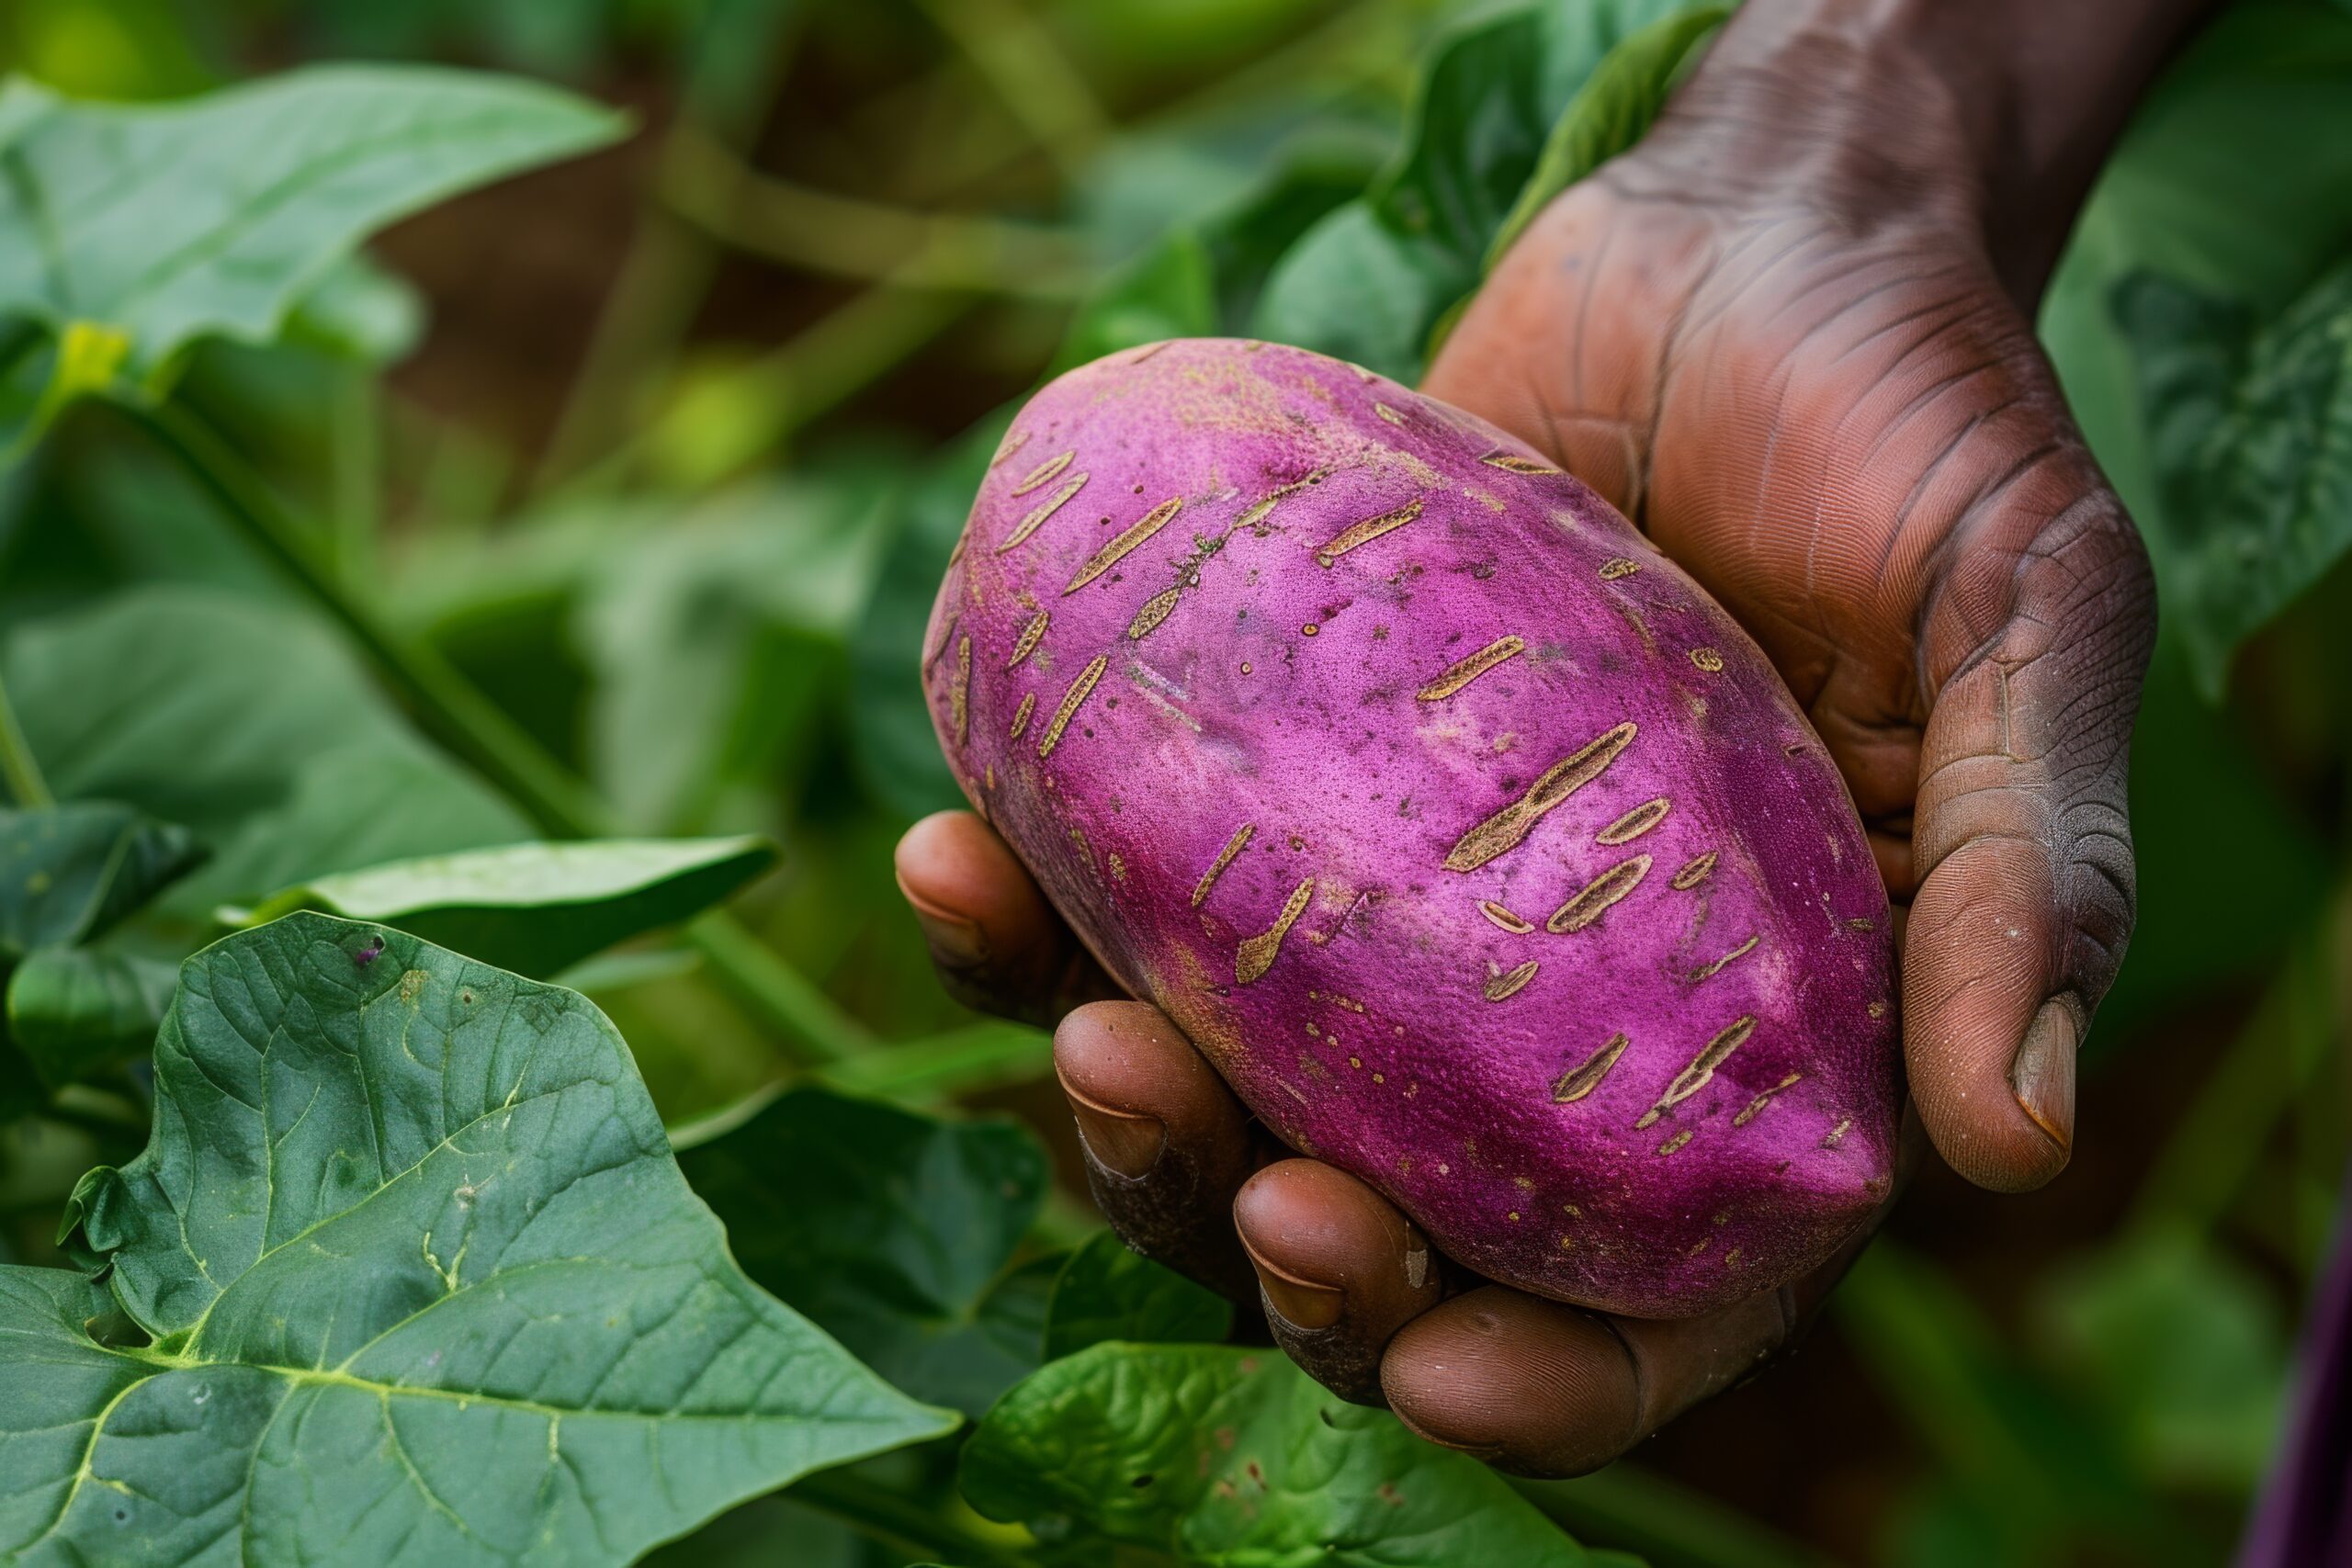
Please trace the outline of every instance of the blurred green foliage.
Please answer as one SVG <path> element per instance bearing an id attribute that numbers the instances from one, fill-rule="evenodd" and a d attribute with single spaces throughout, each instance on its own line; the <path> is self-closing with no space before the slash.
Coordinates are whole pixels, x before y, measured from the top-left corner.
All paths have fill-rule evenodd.
<path id="1" fill-rule="evenodd" d="M 73 99 L 168 100 L 262 77 L 332 122 L 391 78 L 275 75 L 316 61 L 488 67 L 556 83 L 628 113 L 628 141 L 352 243 L 435 197 L 611 138 L 623 122 L 538 86 L 500 102 L 505 130 L 317 221 L 177 315 L 72 268 L 66 291 L 1 236 L 0 544 L 0 761 L 14 815 L 107 799 L 207 852 L 7 964 L 9 1049 L 40 1052 L 1 1092 L 0 1170 L 0 1261 L 40 1265 L 79 1173 L 137 1150 L 153 1093 L 137 1041 L 220 907 L 384 863 L 574 833 L 770 837 L 783 869 L 681 935 L 641 934 L 718 896 L 623 900 L 567 977 L 612 1016 L 746 1271 L 906 1390 L 985 1417 L 965 1450 L 933 1443 L 814 1476 L 672 1549 L 699 1560 L 854 1564 L 1254 1561 L 1340 1540 L 1368 1562 L 1608 1561 L 1563 1536 L 1671 1563 L 1781 1564 L 1834 1554 L 1891 1564 L 2219 1562 L 2275 1435 L 2291 1319 L 2330 1222 L 2346 1149 L 2352 631 L 2352 16 L 2324 0 L 2240 0 L 2172 66 L 2100 183 L 2046 300 L 2041 330 L 2088 438 L 2149 536 L 2165 615 L 2133 762 L 2143 925 L 2092 1044 L 2075 1201 L 1986 1213 L 1991 1201 L 1926 1192 L 1837 1296 L 1820 1355 L 1685 1425 L 1716 1429 L 1583 1482 L 1521 1491 L 1316 1393 L 1271 1353 L 1224 1348 L 1225 1308 L 1090 1232 L 1031 1132 L 966 1109 L 1009 1106 L 1056 1131 L 1042 1036 L 966 1015 L 941 995 L 891 883 L 890 845 L 916 815 L 956 802 L 913 676 L 930 598 L 1010 401 L 1046 371 L 1161 335 L 1252 332 L 1412 377 L 1521 205 L 1638 136 L 1709 8 L 1673 0 L 447 0 L 382 7 L 298 0 L 0 0 L 0 64 L 37 84 L 0 100 L 0 156 L 70 213 L 105 160 Z M 1280 1454 L 1283 1497 L 1239 1528 L 1214 1504 L 1235 1455 L 1199 1448 L 1204 1420 Z M 1376 1468 L 1427 1531 L 1318 1489 Z M 1839 1415 L 1791 1436 L 1799 1382 L 1828 1377 Z M 224 177 L 301 141 L 253 130 L 225 142 Z M 1757 1483 L 1791 1444 L 1806 1449 L 1806 1487 Z"/>

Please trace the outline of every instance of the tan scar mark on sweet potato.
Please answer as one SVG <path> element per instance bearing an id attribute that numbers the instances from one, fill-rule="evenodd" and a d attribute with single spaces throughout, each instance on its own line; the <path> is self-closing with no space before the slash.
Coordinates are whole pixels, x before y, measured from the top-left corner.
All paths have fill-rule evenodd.
<path id="1" fill-rule="evenodd" d="M 1689 890 L 1706 879 L 1715 866 L 1718 857 L 1717 852 L 1708 851 L 1694 857 L 1677 871 L 1670 882 L 1671 887 L 1677 890 Z"/>
<path id="2" fill-rule="evenodd" d="M 1015 497 L 1025 495 L 1049 482 L 1064 471 L 1074 461 L 1075 452 L 1066 451 L 1047 459 L 1033 469 L 1012 487 L 1009 493 Z"/>
<path id="3" fill-rule="evenodd" d="M 1515 635 L 1507 635 L 1450 666 L 1418 693 L 1418 699 L 1424 702 L 1439 701 L 1455 694 L 1478 677 L 1521 653 L 1526 646 L 1524 639 Z"/>
<path id="4" fill-rule="evenodd" d="M 1732 1122 L 1735 1127 L 1744 1126 L 1765 1110 L 1776 1095 L 1802 1080 L 1803 1073 L 1791 1073 L 1777 1084 L 1757 1094 L 1743 1110 L 1735 1115 Z"/>
<path id="5" fill-rule="evenodd" d="M 1402 507 L 1353 525 L 1340 532 L 1314 553 L 1317 564 L 1329 569 L 1339 557 L 1413 522 L 1420 515 L 1424 502 L 1417 498 Z"/>
<path id="6" fill-rule="evenodd" d="M 1579 1065 L 1555 1081 L 1550 1088 L 1555 1103 L 1571 1103 L 1588 1096 L 1597 1088 L 1630 1043 L 1628 1036 L 1621 1032 L 1613 1034 Z"/>
<path id="7" fill-rule="evenodd" d="M 1490 977 L 1485 984 L 1484 996 L 1490 1002 L 1500 1002 L 1518 993 L 1535 976 L 1539 966 L 1538 961 L 1529 960 L 1504 973 Z"/>
<path id="8" fill-rule="evenodd" d="M 1448 871 L 1465 872 L 1478 868 L 1518 846 L 1544 816 L 1562 804 L 1577 790 L 1600 775 L 1634 739 L 1638 728 L 1629 720 L 1605 732 L 1540 775 L 1519 798 L 1469 830 L 1453 847 L 1442 863 Z"/>
<path id="9" fill-rule="evenodd" d="M 1142 606 L 1129 625 L 1126 634 L 1130 640 L 1138 640 L 1159 626 L 1175 608 L 1180 599 L 1181 589 L 1170 588 L 1154 596 Z"/>
<path id="10" fill-rule="evenodd" d="M 1641 563 L 1629 558 L 1619 557 L 1607 559 L 1600 569 L 1599 575 L 1604 581 L 1617 581 L 1638 573 L 1641 570 Z"/>
<path id="11" fill-rule="evenodd" d="M 1655 828 L 1668 815 L 1672 805 L 1668 798 L 1661 796 L 1652 799 L 1634 807 L 1597 834 L 1596 842 L 1608 846 L 1618 846 L 1639 837 Z"/>
<path id="12" fill-rule="evenodd" d="M 1262 976 L 1273 964 L 1286 933 L 1309 904 L 1316 886 L 1314 877 L 1303 879 L 1292 892 L 1280 916 L 1269 930 L 1240 943 L 1237 953 L 1236 984 L 1247 985 Z"/>
<path id="13" fill-rule="evenodd" d="M 1250 841 L 1255 831 L 1254 824 L 1245 822 L 1230 838 L 1196 885 L 1191 897 L 1192 907 L 1197 908 L 1204 903 L 1217 881 Z"/>
<path id="14" fill-rule="evenodd" d="M 1732 963 L 1747 954 L 1758 946 L 1761 937 L 1751 935 L 1745 941 L 1714 960 L 1692 971 L 1690 978 L 1695 982 L 1710 978 Z"/>
<path id="15" fill-rule="evenodd" d="M 1001 464 L 1021 449 L 1030 438 L 1032 433 L 1025 430 L 1009 430 L 989 460 L 990 468 Z"/>
<path id="16" fill-rule="evenodd" d="M 1023 694 L 1012 724 L 1009 739 L 1019 739 L 1024 732 L 1035 706 L 1036 695 L 1034 691 Z"/>
<path id="17" fill-rule="evenodd" d="M 1479 460 L 1484 464 L 1520 474 L 1555 474 L 1562 470 L 1537 460 L 1505 453 L 1497 453 L 1484 457 Z"/>
<path id="18" fill-rule="evenodd" d="M 1637 1130 L 1654 1123 L 1667 1110 L 1697 1093 L 1711 1081 L 1716 1070 L 1754 1034 L 1757 1020 L 1751 1015 L 1743 1015 L 1716 1033 L 1635 1124 Z"/>
<path id="19" fill-rule="evenodd" d="M 971 671 L 971 638 L 967 636 L 958 640 L 956 667 L 950 689 L 950 704 L 959 747 L 966 742 L 968 733 L 968 703 Z"/>
<path id="20" fill-rule="evenodd" d="M 1027 540 L 1038 528 L 1083 489 L 1091 477 L 1087 472 L 1081 472 L 1073 476 L 1053 494 L 1030 511 L 993 553 L 1001 555 L 1007 553 Z"/>
<path id="21" fill-rule="evenodd" d="M 1069 722 L 1107 668 L 1108 655 L 1097 655 L 1073 681 L 1068 689 L 1053 719 L 1041 739 L 1037 753 L 1041 759 L 1050 756 Z"/>
<path id="22" fill-rule="evenodd" d="M 1481 901 L 1477 908 L 1487 919 L 1501 930 L 1513 934 L 1530 934 L 1537 928 L 1497 901 Z"/>
<path id="23" fill-rule="evenodd" d="M 1004 667 L 1008 671 L 1017 667 L 1032 655 L 1047 629 L 1050 620 L 1050 613 L 1040 609 L 1024 626 Z"/>
<path id="24" fill-rule="evenodd" d="M 1101 577 L 1123 558 L 1155 536 L 1178 513 L 1182 504 L 1182 497 L 1171 497 L 1156 506 L 1102 547 L 1070 581 L 1062 592 L 1071 594 Z"/>
<path id="25" fill-rule="evenodd" d="M 1546 922 L 1546 930 L 1557 935 L 1583 931 L 1598 920 L 1606 910 L 1630 895 L 1641 884 L 1652 863 L 1652 858 L 1645 853 L 1623 861 L 1600 874 L 1557 909 Z"/>

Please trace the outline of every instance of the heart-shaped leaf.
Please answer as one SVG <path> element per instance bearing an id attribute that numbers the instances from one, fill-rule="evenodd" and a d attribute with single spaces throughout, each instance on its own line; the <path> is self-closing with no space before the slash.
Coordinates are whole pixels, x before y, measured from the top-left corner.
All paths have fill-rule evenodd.
<path id="1" fill-rule="evenodd" d="M 991 1518 L 1023 1521 L 1056 1537 L 1068 1532 L 1165 1551 L 1183 1563 L 1216 1568 L 1308 1562 L 1344 1568 L 1506 1563 L 1517 1568 L 1581 1568 L 1594 1560 L 1476 1459 L 1420 1441 L 1385 1413 L 1348 1404 L 1313 1382 L 1277 1352 L 1195 1346 L 1139 1346 L 1109 1343 L 1049 1364 L 1006 1393 L 964 1447 L 960 1485 L 974 1507 Z"/>
<path id="2" fill-rule="evenodd" d="M 1223 1298 L 1130 1250 L 1115 1235 L 1104 1230 L 1079 1247 L 1059 1273 L 1047 1308 L 1044 1351 L 1048 1360 L 1069 1356 L 1095 1344 L 1114 1340 L 1156 1343 L 1218 1342 L 1231 1327 L 1232 1307 Z"/>
<path id="3" fill-rule="evenodd" d="M 717 1221 L 684 1184 L 624 1042 L 584 998 L 495 970 L 389 930 L 304 913 L 224 940 L 189 960 L 156 1049 L 156 1130 L 139 1159 L 85 1176 L 67 1211 L 80 1255 L 107 1269 L 103 1286 L 64 1270 L 0 1269 L 0 1556 L 28 1562 L 345 1560 L 402 1563 L 622 1562 L 729 1506 L 808 1472 L 942 1433 L 953 1418 L 907 1400 L 741 1274 Z"/>
<path id="4" fill-rule="evenodd" d="M 75 944 L 100 933 L 203 858 L 186 829 L 151 819 L 133 807 L 110 802 L 75 802 L 53 807 L 0 811 L 0 964 L 40 948 Z"/>
<path id="5" fill-rule="evenodd" d="M 720 902 L 775 863 L 776 846 L 762 837 L 701 840 L 627 840 L 517 844 L 400 862 L 319 877 L 273 895 L 251 910 L 224 909 L 228 923 L 256 925 L 302 908 L 386 924 L 519 974 L 543 978 L 628 938 L 682 920 Z"/>
<path id="6" fill-rule="evenodd" d="M 85 321 L 120 343 L 119 371 L 143 378 L 196 337 L 218 333 L 261 342 L 275 337 L 289 310 L 370 231 L 455 192 L 614 140 L 626 127 L 621 118 L 569 94 L 537 84 L 432 67 L 316 66 L 179 103 L 76 103 L 19 78 L 0 88 L 0 320 L 27 316 L 55 331 Z"/>
<path id="7" fill-rule="evenodd" d="M 984 1293 L 1004 1269 L 1041 1203 L 1047 1173 L 1044 1151 L 1024 1127 L 1008 1121 L 949 1122 L 817 1089 L 796 1089 L 705 1142 L 680 1149 L 679 1159 L 695 1189 L 726 1221 L 734 1252 L 749 1273 L 820 1324 L 899 1387 L 977 1412 L 1035 1364 L 1034 1336 L 1024 1353 L 1015 1353 L 983 1313 Z"/>

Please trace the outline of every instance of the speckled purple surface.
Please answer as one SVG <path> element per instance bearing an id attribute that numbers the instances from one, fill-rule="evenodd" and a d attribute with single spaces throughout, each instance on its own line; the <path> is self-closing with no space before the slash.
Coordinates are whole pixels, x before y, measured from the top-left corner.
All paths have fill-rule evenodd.
<path id="1" fill-rule="evenodd" d="M 1284 1141 L 1372 1182 L 1469 1269 L 1558 1299 L 1642 1315 L 1691 1315 L 1790 1280 L 1834 1251 L 1889 1190 L 1900 1089 L 1886 898 L 1842 783 L 1779 679 L 1732 620 L 1591 491 L 1486 423 L 1345 364 L 1281 346 L 1203 339 L 1128 351 L 1059 378 L 1022 411 L 985 480 L 932 620 L 923 675 L 943 742 L 962 785 L 1115 977 L 1170 1013 Z"/>

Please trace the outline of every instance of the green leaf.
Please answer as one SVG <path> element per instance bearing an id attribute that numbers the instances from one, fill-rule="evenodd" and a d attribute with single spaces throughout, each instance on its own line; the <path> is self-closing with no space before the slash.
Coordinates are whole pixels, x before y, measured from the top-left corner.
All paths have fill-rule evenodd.
<path id="1" fill-rule="evenodd" d="M 185 829 L 151 819 L 134 807 L 111 802 L 82 801 L 27 811 L 0 808 L 0 964 L 38 948 L 75 944 L 98 934 L 134 910 L 203 858 Z"/>
<path id="2" fill-rule="evenodd" d="M 374 263 L 365 252 L 354 251 L 334 265 L 296 307 L 287 324 L 286 337 L 379 367 L 399 361 L 412 352 L 424 333 L 425 307 L 422 293 L 405 278 Z"/>
<path id="3" fill-rule="evenodd" d="M 2140 392 L 2164 503 L 2160 517 L 2165 614 L 2184 637 L 2202 692 L 2219 702 L 2235 649 L 2352 549 L 2352 262 L 2325 273 L 2273 321 L 2257 324 L 2249 310 L 2151 273 L 2135 274 L 2118 288 L 2114 307 L 2137 356 Z"/>
<path id="4" fill-rule="evenodd" d="M 123 372 L 145 379 L 197 337 L 214 333 L 263 342 L 277 336 L 289 310 L 372 231 L 461 190 L 616 139 L 626 123 L 609 111 L 538 84 L 441 69 L 403 66 L 316 66 L 181 102 L 156 105 L 74 102 L 20 78 L 0 89 L 0 319 L 26 315 L 57 331 L 83 321 L 124 339 Z"/>
<path id="5" fill-rule="evenodd" d="M 734 1254 L 752 1276 L 831 1333 L 894 1383 L 922 1397 L 977 1412 L 1034 1363 L 1008 1349 L 979 1320 L 982 1295 L 1004 1269 L 1037 1212 L 1048 1175 L 1045 1153 L 1027 1129 L 1009 1121 L 947 1122 L 819 1089 L 790 1089 L 725 1131 L 679 1152 L 687 1179 L 727 1224 Z"/>
<path id="6" fill-rule="evenodd" d="M 1275 154 L 1272 171 L 1234 198 L 1193 220 L 1170 225 L 1159 240 L 1125 264 L 1099 287 L 1077 313 L 1050 369 L 1053 374 L 1126 347 L 1167 338 L 1242 333 L 1271 270 L 1317 219 L 1360 192 L 1377 166 L 1364 138 L 1358 136 L 1298 138 Z"/>
<path id="7" fill-rule="evenodd" d="M 871 474 L 744 487 L 605 553 L 574 615 L 574 637 L 596 679 L 586 717 L 593 774 L 625 822 L 650 831 L 691 830 L 708 818 L 720 788 L 809 750 L 807 738 L 822 716 L 850 631 L 863 616 L 883 562 L 884 534 L 877 493 L 895 475 Z"/>
<path id="8" fill-rule="evenodd" d="M 1223 1298 L 1130 1250 L 1116 1235 L 1105 1230 L 1082 1244 L 1060 1271 L 1048 1308 L 1045 1329 L 1045 1358 L 1055 1360 L 1102 1342 L 1118 1340 L 1149 1343 L 1214 1343 L 1223 1340 L 1232 1325 L 1232 1307 Z"/>
<path id="9" fill-rule="evenodd" d="M 1447 33 L 1434 47 L 1419 79 L 1400 154 L 1362 197 L 1328 214 L 1274 266 L 1251 320 L 1255 334 L 1338 355 L 1406 382 L 1416 380 L 1436 330 L 1476 287 L 1498 236 L 1521 203 L 1548 146 L 1562 135 L 1571 140 L 1563 160 L 1608 147 L 1631 130 L 1676 18 L 1720 10 L 1679 0 L 1594 0 L 1575 6 L 1516 6 L 1476 17 Z M 1586 130 L 1554 130 L 1572 102 L 1617 50 L 1629 51 L 1621 84 L 1597 88 Z"/>
<path id="10" fill-rule="evenodd" d="M 227 939 L 189 960 L 156 1051 L 156 1128 L 147 1152 L 123 1168 L 92 1171 L 69 1207 L 82 1252 L 108 1269 L 105 1287 L 64 1270 L 0 1269 L 0 1444 L 10 1455 L 0 1503 L 0 1551 L 19 1562 L 352 1559 L 388 1562 L 621 1562 L 738 1501 L 817 1469 L 938 1434 L 949 1420 L 899 1395 L 747 1279 L 728 1257 L 723 1231 L 682 1179 L 624 1043 L 583 998 L 494 970 L 385 929 L 303 913 Z M 91 1327 L 112 1301 L 154 1342 Z"/>
<path id="11" fill-rule="evenodd" d="M 2152 266 L 2188 288 L 2274 321 L 2324 273 L 2352 254 L 2352 9 L 2323 0 L 2241 0 L 2220 9 L 2180 52 L 2139 107 L 2080 217 L 2044 300 L 2038 328 L 2092 450 L 2145 533 L 2167 596 L 2173 530 L 2156 472 L 2156 445 L 2139 396 L 2140 364 L 2113 309 L 2119 285 Z M 2177 622 L 2168 599 L 2159 635 L 2171 640 Z"/>
<path id="12" fill-rule="evenodd" d="M 31 953 L 8 977 L 6 998 L 7 1034 L 42 1079 L 52 1088 L 90 1078 L 151 1048 L 177 981 L 175 965 L 136 953 L 98 946 L 41 949 Z"/>
<path id="13" fill-rule="evenodd" d="M 1646 131 L 1701 44 L 1730 14 L 1726 6 L 1701 6 L 1659 18 L 1628 37 L 1603 58 L 1555 123 L 1530 178 L 1487 246 L 1484 267 L 1488 271 L 1542 209 L 1556 196 L 1637 142 Z"/>
<path id="14" fill-rule="evenodd" d="M 2287 1382 L 2288 1348 L 2279 1313 L 2266 1285 L 2190 1231 L 2166 1227 L 2132 1236 L 2105 1250 L 2070 1261 L 2041 1288 L 2036 1314 L 2048 1364 L 2096 1400 L 2143 1473 L 2160 1485 L 2200 1489 L 2235 1499 L 2249 1495 L 2266 1471 L 2279 1427 Z"/>
<path id="15" fill-rule="evenodd" d="M 304 908 L 390 925 L 499 967 L 542 978 L 634 935 L 677 923 L 718 903 L 775 865 L 778 851 L 768 839 L 748 836 L 723 839 L 523 843 L 394 863 L 318 878 L 272 895 L 250 910 L 222 910 L 227 923 L 255 926 Z"/>
<path id="16" fill-rule="evenodd" d="M 208 590 L 161 586 L 119 592 L 85 609 L 15 627 L 0 648 L 0 673 L 51 787 L 62 797 L 117 799 L 187 828 L 213 857 L 159 897 L 155 908 L 195 931 L 210 931 L 216 907 L 357 866 L 532 837 L 519 812 L 414 734 L 356 664 L 347 648 L 315 621 L 271 603 Z"/>
<path id="17" fill-rule="evenodd" d="M 1213 1568 L 1316 1563 L 1357 1568 L 1510 1563 L 1515 1568 L 1569 1568 L 1593 1560 L 1476 1459 L 1421 1442 L 1385 1413 L 1348 1404 L 1314 1383 L 1278 1352 L 1204 1347 L 1136 1346 L 1108 1343 L 1049 1364 L 1012 1389 L 989 1414 L 964 1448 L 960 1481 L 967 1498 L 986 1517 L 1167 1552 L 1183 1563 Z"/>

